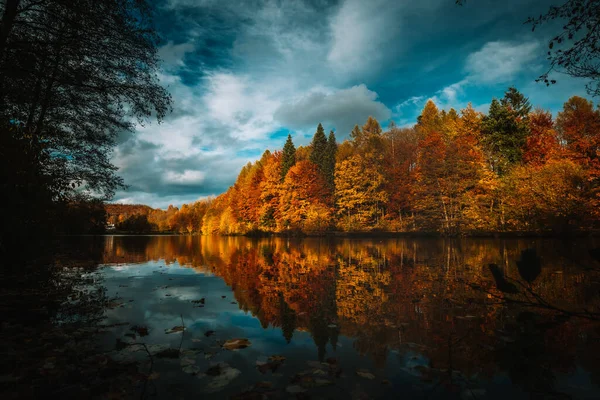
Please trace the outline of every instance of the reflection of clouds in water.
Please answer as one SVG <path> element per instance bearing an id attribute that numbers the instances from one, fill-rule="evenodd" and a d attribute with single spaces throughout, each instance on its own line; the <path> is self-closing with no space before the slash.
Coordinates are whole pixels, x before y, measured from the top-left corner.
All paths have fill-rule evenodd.
<path id="1" fill-rule="evenodd" d="M 230 316 L 236 314 L 245 314 L 235 304 L 231 304 L 232 299 L 231 291 L 220 278 L 199 273 L 193 269 L 182 267 L 173 264 L 169 267 L 159 267 L 164 264 L 160 261 L 140 264 L 133 264 L 111 265 L 103 269 L 109 294 L 118 296 L 124 299 L 124 307 L 120 307 L 110 311 L 109 318 L 115 320 L 133 320 L 154 327 L 154 329 L 163 331 L 175 325 L 180 325 L 182 315 L 187 324 L 195 326 L 212 326 L 229 323 Z M 207 304 L 203 307 L 197 307 L 192 301 L 205 298 Z"/>
<path id="2" fill-rule="evenodd" d="M 182 334 L 165 334 L 165 330 L 180 325 L 182 316 L 186 327 L 183 346 L 218 346 L 217 342 L 235 338 L 248 338 L 252 343 L 251 348 L 235 353 L 241 359 L 230 365 L 243 370 L 242 362 L 249 363 L 252 372 L 258 355 L 285 354 L 289 361 L 294 357 L 301 361 L 340 357 L 347 372 L 369 364 L 388 369 L 390 380 L 402 373 L 411 382 L 431 372 L 430 363 L 444 367 L 449 352 L 445 346 L 448 336 L 468 338 L 461 341 L 453 354 L 453 366 L 466 373 L 499 366 L 489 351 L 495 351 L 496 336 L 470 327 L 476 322 L 490 332 L 506 328 L 482 302 L 469 303 L 467 308 L 450 306 L 439 293 L 450 293 L 455 299 L 478 298 L 484 294 L 460 283 L 460 279 L 485 279 L 487 270 L 478 267 L 497 261 L 499 241 L 471 239 L 454 246 L 440 240 L 341 240 L 325 245 L 319 240 L 292 241 L 280 239 L 263 239 L 196 237 L 154 237 L 149 238 L 115 238 L 111 251 L 105 253 L 105 260 L 128 260 L 129 264 L 108 264 L 103 270 L 110 293 L 120 292 L 126 307 L 109 311 L 109 317 L 116 321 L 149 326 L 151 333 L 146 342 L 178 347 Z M 561 265 L 560 280 L 551 273 L 559 268 L 553 261 L 547 261 L 543 289 L 552 296 L 574 302 L 579 289 L 574 285 L 563 285 L 578 279 L 579 272 Z M 530 241 L 517 240 L 507 242 L 502 256 L 513 275 L 517 273 L 515 263 L 524 249 L 532 246 Z M 560 242 L 540 240 L 536 244 L 547 260 L 559 260 Z M 222 351 L 218 357 L 227 362 L 234 353 Z M 191 301 L 206 298 L 204 308 Z M 207 330 L 217 331 L 216 335 L 205 337 Z M 211 268 L 219 277 L 203 273 Z M 501 385 L 510 394 L 511 383 Z M 166 260 L 178 260 L 166 268 Z M 556 349 L 557 343 L 548 342 L 549 348 Z M 477 321 L 465 318 L 478 314 Z M 452 270 L 456 277 L 449 277 L 447 270 Z M 120 334 L 127 334 L 129 327 L 124 327 Z"/>

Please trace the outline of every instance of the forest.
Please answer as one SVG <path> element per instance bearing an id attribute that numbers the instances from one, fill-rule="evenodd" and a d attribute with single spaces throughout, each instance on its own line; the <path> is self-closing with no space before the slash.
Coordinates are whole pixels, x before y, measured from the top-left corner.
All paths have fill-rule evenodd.
<path id="1" fill-rule="evenodd" d="M 569 99 L 554 119 L 550 111 L 533 107 L 526 96 L 511 86 L 501 99 L 492 99 L 487 115 L 477 111 L 469 104 L 464 110 L 440 110 L 432 100 L 428 101 L 413 127 L 397 127 L 392 122 L 385 132 L 376 119 L 370 117 L 362 127 L 355 126 L 348 139 L 338 145 L 333 131 L 326 135 L 323 126 L 319 124 L 310 145 L 295 147 L 290 135 L 281 151 L 265 151 L 260 159 L 243 167 L 234 185 L 221 195 L 177 208 L 170 206 L 167 211 L 146 209 L 127 213 L 109 212 L 113 221 L 125 228 L 136 223 L 144 230 L 227 235 L 266 233 L 302 234 L 321 234 L 332 231 L 357 232 L 411 232 L 450 235 L 516 232 L 562 234 L 593 231 L 598 228 L 600 190 L 600 110 L 589 100 L 576 96 Z"/>

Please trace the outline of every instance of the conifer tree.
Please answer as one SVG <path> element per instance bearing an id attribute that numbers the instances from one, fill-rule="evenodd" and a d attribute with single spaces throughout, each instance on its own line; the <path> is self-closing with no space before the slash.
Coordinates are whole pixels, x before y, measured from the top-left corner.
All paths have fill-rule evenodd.
<path id="1" fill-rule="evenodd" d="M 296 161 L 296 149 L 294 145 L 290 134 L 289 133 L 286 142 L 283 149 L 282 159 L 281 174 L 282 172 L 281 180 L 283 181 L 288 172 L 291 167 L 295 165 Z"/>
<path id="2" fill-rule="evenodd" d="M 527 98 L 520 93 L 516 88 L 512 87 L 506 91 L 504 98 L 499 101 L 494 98 L 491 104 L 488 115 L 482 120 L 482 132 L 484 136 L 484 141 L 489 154 L 491 164 L 493 169 L 500 174 L 504 174 L 510 166 L 521 162 L 523 149 L 530 132 L 528 116 L 531 107 Z"/>
<path id="3" fill-rule="evenodd" d="M 337 144 L 334 132 L 330 131 L 327 143 L 325 156 L 324 171 L 324 175 L 327 182 L 329 186 L 332 190 L 334 189 L 335 173 L 335 168 L 337 148 Z"/>
<path id="4" fill-rule="evenodd" d="M 323 173 L 325 172 L 325 160 L 327 148 L 327 139 L 325 135 L 324 130 L 320 122 L 315 133 L 311 144 L 312 150 L 310 155 L 309 160 L 318 166 L 319 170 Z"/>
<path id="5" fill-rule="evenodd" d="M 439 110 L 433 101 L 429 99 L 426 104 L 421 113 L 421 114 L 417 119 L 417 123 L 415 127 L 416 131 L 422 136 L 420 137 L 425 137 L 429 134 L 435 132 L 441 132 L 442 128 L 442 118 L 441 114 Z"/>

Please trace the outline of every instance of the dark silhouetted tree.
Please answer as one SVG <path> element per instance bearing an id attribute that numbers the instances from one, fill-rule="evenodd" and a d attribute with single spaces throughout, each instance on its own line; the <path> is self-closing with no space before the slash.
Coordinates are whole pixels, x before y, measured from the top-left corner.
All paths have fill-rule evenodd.
<path id="1" fill-rule="evenodd" d="M 171 97 L 159 84 L 157 47 L 158 39 L 153 27 L 151 6 L 147 0 L 7 0 L 0 4 L 0 113 L 2 135 L 17 135 L 13 144 L 23 139 L 29 143 L 29 151 L 37 151 L 36 162 L 28 166 L 39 170 L 35 172 L 18 171 L 2 161 L 1 168 L 25 177 L 44 176 L 43 181 L 24 181 L 23 185 L 38 185 L 38 190 L 49 192 L 53 203 L 87 195 L 107 200 L 124 183 L 109 160 L 118 135 L 133 131 L 137 125 L 155 118 L 160 121 L 171 108 Z M 23 209 L 30 209 L 41 206 L 36 202 L 37 195 L 26 198 Z M 20 189 L 12 186 L 2 193 L 17 193 Z M 14 149 L 4 147 L 5 152 L 18 151 Z M 4 195 L 2 202 L 10 203 Z"/>

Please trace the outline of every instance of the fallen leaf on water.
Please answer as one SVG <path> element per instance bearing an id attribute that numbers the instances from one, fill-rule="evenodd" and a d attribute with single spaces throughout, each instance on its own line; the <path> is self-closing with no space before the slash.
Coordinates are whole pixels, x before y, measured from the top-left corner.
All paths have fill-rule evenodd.
<path id="1" fill-rule="evenodd" d="M 245 348 L 251 345 L 250 341 L 248 339 L 242 338 L 238 338 L 240 339 L 231 339 L 222 344 L 222 347 L 228 350 L 236 350 Z"/>
<path id="2" fill-rule="evenodd" d="M 356 373 L 358 376 L 371 380 L 372 380 L 376 377 L 372 373 L 367 370 L 361 369 L 363 370 L 357 370 Z"/>
<path id="3" fill-rule="evenodd" d="M 169 348 L 169 346 L 168 345 L 156 344 L 150 344 L 146 346 L 149 352 L 153 355 L 165 350 Z M 145 351 L 145 349 L 141 346 L 136 346 L 136 351 Z"/>
<path id="4" fill-rule="evenodd" d="M 173 328 L 165 330 L 165 333 L 168 334 L 182 332 L 186 329 L 185 328 L 184 326 L 174 326 Z"/>

